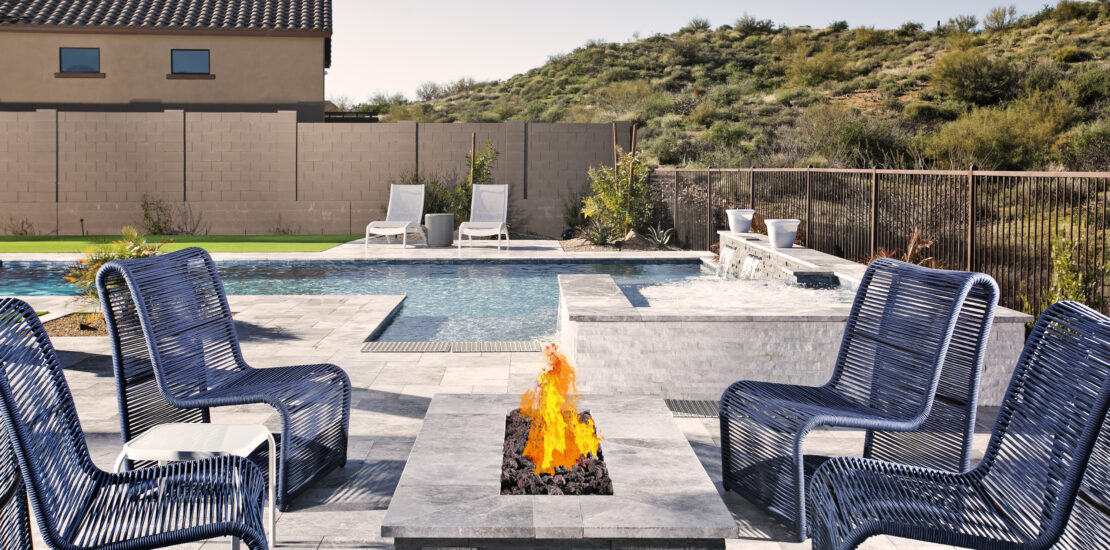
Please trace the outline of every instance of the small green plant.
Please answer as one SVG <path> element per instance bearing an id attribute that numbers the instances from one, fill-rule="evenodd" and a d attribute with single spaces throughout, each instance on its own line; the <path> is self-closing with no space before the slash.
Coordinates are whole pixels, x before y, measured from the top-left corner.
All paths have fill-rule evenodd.
<path id="1" fill-rule="evenodd" d="M 584 231 L 583 236 L 587 241 L 595 245 L 608 245 L 615 241 L 619 235 L 617 231 L 612 227 L 599 220 L 592 220 L 586 227 Z"/>
<path id="2" fill-rule="evenodd" d="M 163 245 L 172 241 L 166 241 L 159 243 L 149 243 L 144 236 L 131 226 L 124 226 L 121 230 L 121 238 L 112 242 L 87 248 L 84 253 L 84 258 L 78 260 L 78 264 L 63 276 L 65 280 L 76 287 L 80 293 L 79 300 L 95 307 L 99 304 L 99 298 L 95 282 L 97 273 L 101 266 L 110 261 L 156 256 Z"/>
<path id="3" fill-rule="evenodd" d="M 582 211 L 585 195 L 584 191 L 571 196 L 569 200 L 564 201 L 562 207 L 562 218 L 566 229 L 572 232 L 576 232 L 587 225 L 587 221 Z"/>
<path id="4" fill-rule="evenodd" d="M 792 79 L 799 84 L 806 86 L 816 86 L 827 80 L 842 80 L 846 75 L 845 67 L 847 60 L 844 56 L 838 53 L 830 47 L 812 55 L 807 55 L 804 49 L 796 52 L 792 60 L 790 69 Z"/>
<path id="5" fill-rule="evenodd" d="M 659 226 L 648 228 L 647 239 L 649 243 L 655 248 L 660 249 L 665 249 L 669 243 L 673 234 L 673 229 L 663 229 Z"/>
<path id="6" fill-rule="evenodd" d="M 593 194 L 584 200 L 582 211 L 586 218 L 596 221 L 603 226 L 614 231 L 642 230 L 650 220 L 654 204 L 648 182 L 648 168 L 642 161 L 639 153 L 635 154 L 619 152 L 616 168 L 605 166 L 594 167 L 589 170 L 589 177 Z"/>
<path id="7" fill-rule="evenodd" d="M 143 194 L 140 205 L 143 212 L 143 220 L 140 224 L 141 229 L 147 234 L 156 235 L 200 235 L 207 234 L 209 229 L 208 224 L 204 222 L 202 213 L 194 213 L 190 204 L 186 202 L 176 207 L 162 199 Z"/>
<path id="8" fill-rule="evenodd" d="M 1104 264 L 1082 269 L 1079 265 L 1077 254 L 1077 243 L 1059 234 L 1051 246 L 1051 273 L 1048 290 L 1041 296 L 1040 301 L 1035 303 L 1024 292 L 1022 298 L 1024 312 L 1036 316 L 1050 305 L 1060 301 L 1078 301 L 1097 309 L 1102 305 L 1097 298 L 1097 288 L 1105 283 L 1110 267 Z"/>

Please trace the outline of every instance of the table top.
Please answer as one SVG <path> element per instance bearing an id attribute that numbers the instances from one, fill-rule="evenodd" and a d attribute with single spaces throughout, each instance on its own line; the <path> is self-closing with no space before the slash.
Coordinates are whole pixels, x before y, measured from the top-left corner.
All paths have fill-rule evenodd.
<path id="1" fill-rule="evenodd" d="M 194 460 L 222 455 L 247 456 L 261 445 L 268 442 L 271 435 L 265 426 L 248 424 L 176 423 L 170 423 L 157 426 L 128 442 L 124 446 L 129 458 L 133 460 L 154 460 L 171 461 Z"/>

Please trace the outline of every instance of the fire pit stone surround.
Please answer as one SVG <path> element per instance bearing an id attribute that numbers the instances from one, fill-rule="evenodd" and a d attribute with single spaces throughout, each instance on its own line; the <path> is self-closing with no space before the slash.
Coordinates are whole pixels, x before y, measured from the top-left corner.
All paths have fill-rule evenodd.
<path id="1" fill-rule="evenodd" d="M 519 395 L 440 394 L 433 398 L 382 525 L 382 536 L 393 537 L 398 550 L 437 547 L 500 548 L 724 548 L 724 538 L 737 536 L 737 527 L 711 480 L 660 397 L 631 395 L 610 396 L 584 395 L 578 406 L 591 412 L 599 431 L 614 490 L 614 495 L 556 496 L 500 495 L 500 478 L 506 414 L 519 405 Z"/>

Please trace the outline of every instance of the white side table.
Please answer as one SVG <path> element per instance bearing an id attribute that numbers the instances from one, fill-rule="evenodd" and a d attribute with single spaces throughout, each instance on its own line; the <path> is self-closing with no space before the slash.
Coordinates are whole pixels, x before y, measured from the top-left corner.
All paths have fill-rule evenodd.
<path id="1" fill-rule="evenodd" d="M 275 495 L 276 451 L 274 437 L 263 425 L 194 423 L 167 423 L 152 428 L 124 445 L 114 465 L 114 471 L 119 472 L 125 460 L 156 461 L 161 465 L 170 462 L 197 460 L 226 455 L 246 457 L 264 443 L 268 444 L 269 457 L 268 488 L 268 518 L 269 544 L 271 548 L 276 546 L 275 522 Z M 233 539 L 231 548 L 238 548 L 238 539 Z"/>

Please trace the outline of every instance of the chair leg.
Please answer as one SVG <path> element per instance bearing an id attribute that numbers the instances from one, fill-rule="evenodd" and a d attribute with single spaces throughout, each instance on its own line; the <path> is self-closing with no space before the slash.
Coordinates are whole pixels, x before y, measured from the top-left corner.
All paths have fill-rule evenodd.
<path id="1" fill-rule="evenodd" d="M 370 235 L 368 228 L 365 234 L 364 245 L 364 250 L 368 250 L 368 244 L 370 236 Z"/>
<path id="2" fill-rule="evenodd" d="M 406 232 L 402 234 L 402 249 L 407 248 L 407 230 Z"/>
<path id="3" fill-rule="evenodd" d="M 240 550 L 241 546 L 239 537 L 231 537 L 231 541 L 230 546 L 231 550 Z"/>
<path id="4" fill-rule="evenodd" d="M 506 250 L 509 250 L 511 247 L 511 243 L 509 234 L 506 228 L 505 235 L 505 242 Z"/>

